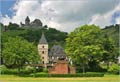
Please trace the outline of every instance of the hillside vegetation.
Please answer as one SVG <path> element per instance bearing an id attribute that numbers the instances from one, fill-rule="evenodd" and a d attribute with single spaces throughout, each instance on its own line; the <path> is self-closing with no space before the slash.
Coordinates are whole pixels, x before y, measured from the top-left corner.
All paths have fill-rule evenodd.
<path id="1" fill-rule="evenodd" d="M 103 29 L 102 29 L 104 34 L 108 35 L 110 37 L 115 41 L 115 44 L 118 48 L 119 46 L 119 29 L 120 31 L 119 27 L 120 29 L 120 24 L 118 24 L 114 25 L 107 26 Z"/>
<path id="2" fill-rule="evenodd" d="M 28 27 L 27 29 L 16 24 L 12 23 L 11 23 L 7 26 L 6 26 L 2 24 L 0 26 L 1 26 L 2 34 L 2 51 L 7 52 L 5 51 L 9 52 L 5 54 L 2 53 L 2 57 L 4 56 L 7 60 L 7 58 L 11 60 L 11 59 L 13 60 L 14 58 L 11 58 L 3 55 L 8 55 L 12 54 L 13 56 L 13 57 L 17 55 L 18 53 L 21 54 L 23 53 L 21 49 L 21 52 L 16 52 L 17 48 L 19 49 L 17 45 L 17 38 L 20 38 L 21 44 L 21 45 L 26 45 L 26 46 L 23 46 L 26 48 L 27 44 L 22 43 L 21 39 L 22 40 L 25 41 L 28 45 L 32 45 L 37 48 L 37 46 L 41 37 L 41 33 L 42 35 L 43 31 L 45 35 L 49 45 L 49 50 L 53 45 L 57 44 L 62 46 L 65 50 L 67 54 L 72 60 L 74 65 L 79 66 L 78 69 L 76 66 L 77 72 L 81 72 L 81 68 L 83 71 L 83 72 L 90 71 L 97 72 L 95 71 L 107 72 L 108 70 L 111 72 L 113 72 L 115 70 L 115 73 L 118 74 L 118 66 L 114 65 L 109 68 L 109 62 L 114 62 L 112 63 L 117 64 L 118 60 L 117 60 L 119 53 L 118 49 L 119 45 L 119 24 L 107 26 L 103 29 L 102 30 L 99 26 L 93 25 L 84 25 L 77 28 L 72 32 L 71 33 L 63 32 L 54 28 L 52 28 L 45 26 L 41 28 L 33 29 L 35 28 L 30 28 Z M 100 64 L 103 60 L 105 63 L 105 68 L 102 68 Z M 16 42 L 16 46 L 15 47 L 14 42 L 9 41 L 12 40 Z M 4 58 L 0 58 L 3 60 L 2 63 L 4 62 L 5 59 Z M 8 43 L 10 48 L 5 47 L 7 46 Z M 9 53 L 13 50 L 14 53 Z M 27 51 L 26 54 L 31 52 Z M 116 67 L 113 70 L 112 68 Z M 10 49 L 11 47 L 11 51 L 9 51 Z M 35 52 L 36 54 L 37 50 L 36 48 L 36 52 Z M 12 65 L 15 63 L 12 61 L 10 61 L 14 63 Z M 24 48 L 20 48 L 23 49 L 24 51 Z M 24 59 L 24 56 L 23 57 Z"/>

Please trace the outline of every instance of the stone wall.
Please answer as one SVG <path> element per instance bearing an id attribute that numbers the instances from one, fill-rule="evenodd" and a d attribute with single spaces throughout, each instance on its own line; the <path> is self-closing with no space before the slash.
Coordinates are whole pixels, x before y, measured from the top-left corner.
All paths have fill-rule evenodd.
<path id="1" fill-rule="evenodd" d="M 56 62 L 52 68 L 49 68 L 49 74 L 68 74 L 68 65 L 66 61 L 67 60 L 60 60 L 62 61 L 58 61 L 57 64 Z"/>
<path id="2" fill-rule="evenodd" d="M 71 66 L 69 66 L 70 70 L 70 74 L 75 74 L 76 72 L 76 71 L 75 67 Z"/>
<path id="3" fill-rule="evenodd" d="M 75 67 L 73 67 L 69 66 L 66 60 L 60 60 L 56 63 L 55 63 L 53 67 L 48 69 L 48 73 L 51 74 L 70 74 L 68 73 L 72 74 L 75 74 L 76 70 L 75 72 Z"/>

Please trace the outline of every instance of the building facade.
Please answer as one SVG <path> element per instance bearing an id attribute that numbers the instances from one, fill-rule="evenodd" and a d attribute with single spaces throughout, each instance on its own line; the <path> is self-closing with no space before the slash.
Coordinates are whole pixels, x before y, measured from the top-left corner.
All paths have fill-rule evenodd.
<path id="1" fill-rule="evenodd" d="M 44 34 L 43 32 L 40 40 L 39 39 L 38 50 L 38 54 L 39 54 L 41 58 L 40 58 L 42 61 L 43 65 L 44 63 L 45 68 L 49 62 L 48 51 L 48 44 L 46 39 L 44 35 Z"/>
<path id="2" fill-rule="evenodd" d="M 45 37 L 44 33 L 42 33 L 41 39 L 39 41 L 38 48 L 38 52 L 41 58 L 40 58 L 42 61 L 43 66 L 46 68 L 48 68 L 48 73 L 53 74 L 68 74 L 69 73 L 74 74 L 75 73 L 75 69 L 71 64 L 70 66 L 71 61 L 69 59 L 66 55 L 63 48 L 59 45 L 54 45 L 49 51 L 48 48 L 48 43 Z M 49 68 L 47 67 L 50 66 Z"/>

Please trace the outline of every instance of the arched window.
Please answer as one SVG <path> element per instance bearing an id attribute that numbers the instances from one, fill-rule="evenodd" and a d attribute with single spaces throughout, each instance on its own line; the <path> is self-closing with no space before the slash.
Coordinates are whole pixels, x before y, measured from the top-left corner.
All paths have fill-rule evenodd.
<path id="1" fill-rule="evenodd" d="M 44 48 L 44 46 L 41 47 Z"/>

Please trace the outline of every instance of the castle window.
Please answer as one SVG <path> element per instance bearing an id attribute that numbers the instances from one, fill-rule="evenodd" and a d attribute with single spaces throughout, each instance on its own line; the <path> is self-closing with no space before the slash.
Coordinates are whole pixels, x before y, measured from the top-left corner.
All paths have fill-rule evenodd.
<path id="1" fill-rule="evenodd" d="M 41 58 L 44 59 L 44 57 Z"/>
<path id="2" fill-rule="evenodd" d="M 44 54 L 44 51 L 42 51 L 42 54 Z"/>
<path id="3" fill-rule="evenodd" d="M 52 58 L 53 59 L 54 59 L 53 55 Z"/>
<path id="4" fill-rule="evenodd" d="M 44 46 L 41 47 L 44 48 Z"/>
<path id="5" fill-rule="evenodd" d="M 44 65 L 44 61 L 42 61 L 43 63 Z"/>

